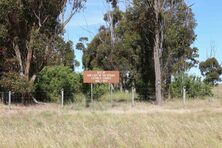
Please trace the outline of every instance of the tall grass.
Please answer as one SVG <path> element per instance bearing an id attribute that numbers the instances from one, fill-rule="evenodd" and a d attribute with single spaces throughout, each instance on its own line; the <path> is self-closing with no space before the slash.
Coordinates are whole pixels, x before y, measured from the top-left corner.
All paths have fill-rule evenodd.
<path id="1" fill-rule="evenodd" d="M 132 93 L 130 92 L 123 92 L 118 91 L 114 92 L 112 94 L 110 93 L 106 93 L 106 94 L 99 98 L 99 101 L 109 101 L 122 102 L 126 102 L 131 101 L 132 95 Z"/>
<path id="2" fill-rule="evenodd" d="M 0 148 L 12 148 L 16 147 L 23 148 L 65 148 L 73 147 L 112 148 L 121 147 L 125 148 L 136 147 L 173 147 L 177 148 L 190 147 L 222 147 L 222 99 L 220 99 L 221 85 L 213 90 L 217 97 L 211 102 L 201 99 L 187 100 L 185 107 L 181 100 L 168 100 L 159 107 L 147 102 L 137 102 L 134 108 L 127 103 L 131 98 L 131 93 L 113 93 L 113 100 L 120 106 L 103 106 L 110 104 L 109 93 L 103 96 L 100 106 L 93 106 L 96 108 L 85 108 L 82 98 L 87 99 L 82 95 L 76 96 L 76 102 L 80 103 L 82 108 L 75 103 L 68 105 L 61 109 L 61 106 L 50 104 L 49 105 L 24 107 L 18 106 L 13 106 L 11 111 L 6 105 L 0 105 Z"/>
<path id="3" fill-rule="evenodd" d="M 104 148 L 109 147 L 113 148 L 120 147 L 190 147 L 222 147 L 222 113 L 206 112 L 186 113 L 182 114 L 172 113 L 149 113 L 145 114 L 131 113 L 122 114 L 102 112 L 74 112 L 66 110 L 47 110 L 49 111 L 35 112 L 34 111 L 28 112 L 21 112 L 7 116 L 2 114 L 0 124 L 0 148 L 9 147 L 11 148 L 16 147 L 26 148 L 35 147 L 44 148 L 85 147 L 100 147 Z"/>

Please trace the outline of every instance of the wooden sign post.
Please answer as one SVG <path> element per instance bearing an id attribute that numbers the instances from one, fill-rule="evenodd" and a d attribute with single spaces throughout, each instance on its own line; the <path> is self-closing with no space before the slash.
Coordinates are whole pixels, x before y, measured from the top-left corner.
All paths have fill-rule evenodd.
<path id="1" fill-rule="evenodd" d="M 90 83 L 88 84 L 95 83 L 101 83 L 114 84 L 118 84 L 119 82 L 119 71 L 84 71 L 84 83 Z"/>
<path id="2" fill-rule="evenodd" d="M 120 75 L 119 71 L 84 71 L 83 76 L 83 82 L 86 83 L 91 84 L 91 103 L 93 103 L 93 84 L 99 83 L 103 83 L 111 85 L 110 86 L 110 98 L 112 103 L 112 84 L 118 84 L 120 80 Z"/>

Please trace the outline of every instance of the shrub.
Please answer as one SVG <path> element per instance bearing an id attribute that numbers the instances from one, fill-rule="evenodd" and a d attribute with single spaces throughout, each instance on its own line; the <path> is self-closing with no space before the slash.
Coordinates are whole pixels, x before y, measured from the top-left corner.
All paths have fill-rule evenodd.
<path id="1" fill-rule="evenodd" d="M 11 91 L 12 93 L 13 102 L 16 103 L 21 103 L 25 104 L 28 99 L 30 101 L 32 98 L 31 92 L 32 93 L 34 89 L 34 85 L 32 81 L 28 81 L 24 76 L 20 75 L 17 73 L 12 72 L 8 72 L 3 74 L 0 80 L 0 85 L 2 89 L 2 90 L 7 91 Z M 6 101 L 5 99 L 4 101 Z"/>
<path id="2" fill-rule="evenodd" d="M 170 86 L 170 91 L 171 97 L 182 97 L 182 94 L 183 86 L 184 88 L 185 86 L 188 97 L 192 97 L 192 98 L 196 97 L 211 96 L 212 96 L 212 87 L 210 85 L 203 82 L 200 77 L 193 76 L 189 76 L 186 74 L 184 75 L 180 75 L 174 78 L 174 79 Z"/>
<path id="3" fill-rule="evenodd" d="M 109 92 L 109 85 L 107 84 L 94 84 L 93 91 L 94 98 L 98 100 L 101 96 L 108 92 Z"/>
<path id="4" fill-rule="evenodd" d="M 124 102 L 131 101 L 132 93 L 131 92 L 125 93 L 127 92 L 113 91 L 112 98 L 113 101 L 118 102 Z M 101 101 L 110 101 L 110 92 L 105 94 L 99 98 Z"/>
<path id="5" fill-rule="evenodd" d="M 99 98 L 108 92 L 109 92 L 109 84 L 93 84 L 93 96 L 94 100 L 99 100 Z M 88 98 L 87 101 L 91 100 L 89 99 L 91 94 L 91 85 L 89 84 L 83 84 L 82 91 Z M 93 70 L 98 70 L 98 71 L 102 69 L 96 68 L 94 66 Z M 83 78 L 82 76 L 82 80 L 83 82 Z"/>
<path id="6" fill-rule="evenodd" d="M 96 100 L 98 100 L 100 97 L 109 92 L 109 85 L 107 84 L 93 84 L 93 98 Z M 89 98 L 90 98 L 91 92 L 91 88 L 90 84 L 84 84 L 83 89 L 84 95 L 85 93 L 88 97 Z"/>
<path id="7" fill-rule="evenodd" d="M 77 93 L 79 94 L 75 94 L 74 97 L 74 102 L 79 103 L 85 102 L 86 100 L 86 96 L 82 93 Z"/>
<path id="8" fill-rule="evenodd" d="M 27 81 L 27 79 L 23 76 L 19 75 L 18 73 L 8 72 L 9 73 L 4 73 L 0 80 L 0 84 L 5 90 L 14 92 L 24 94 L 29 93 L 33 91 L 34 87 L 33 83 L 31 81 Z"/>
<path id="9" fill-rule="evenodd" d="M 61 90 L 64 89 L 64 100 L 65 102 L 74 100 L 74 95 L 80 92 L 81 92 L 81 75 L 79 74 L 74 73 L 69 67 L 61 66 L 55 66 L 53 67 L 46 67 L 41 71 L 36 83 L 36 95 L 39 96 L 40 96 L 41 93 L 45 92 L 44 94 L 45 99 L 43 99 L 44 101 L 59 102 L 60 100 L 61 94 Z"/>

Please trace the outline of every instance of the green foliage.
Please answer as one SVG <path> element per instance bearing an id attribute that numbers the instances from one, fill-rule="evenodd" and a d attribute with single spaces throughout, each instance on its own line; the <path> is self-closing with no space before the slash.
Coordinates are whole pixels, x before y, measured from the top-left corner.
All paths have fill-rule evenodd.
<path id="1" fill-rule="evenodd" d="M 56 65 L 63 64 L 72 68 L 80 64 L 75 60 L 74 52 L 71 41 L 66 42 L 62 36 L 64 32 L 64 28 L 71 19 L 71 17 L 84 7 L 86 0 L 0 0 L 0 11 L 1 9 L 0 18 L 0 53 L 1 57 L 0 64 L 0 73 L 7 72 L 11 72 L 20 73 L 19 77 L 25 76 L 27 80 L 31 80 L 35 78 L 38 73 L 46 66 Z M 62 13 L 66 13 L 69 19 L 65 20 L 61 20 Z"/>
<path id="2" fill-rule="evenodd" d="M 109 85 L 107 84 L 94 84 L 93 89 L 93 94 L 95 99 L 98 100 L 99 100 L 100 97 L 106 93 L 109 92 Z"/>
<path id="3" fill-rule="evenodd" d="M 93 96 L 95 100 L 97 100 L 102 96 L 109 91 L 109 84 L 105 84 L 95 83 L 97 84 L 93 84 Z M 82 92 L 87 96 L 89 97 L 87 98 L 90 98 L 91 92 L 91 85 L 89 84 L 85 84 L 87 83 L 83 84 L 82 88 Z M 100 68 L 96 67 L 91 70 L 99 70 L 97 71 L 101 70 Z M 82 77 L 82 82 L 83 80 L 83 75 Z"/>
<path id="4" fill-rule="evenodd" d="M 215 85 L 219 82 L 221 81 L 220 75 L 222 74 L 222 69 L 221 64 L 220 66 L 216 58 L 210 58 L 205 61 L 200 63 L 199 68 L 201 72 L 201 74 L 205 77 L 204 81 L 207 83 L 214 85 Z"/>
<path id="5" fill-rule="evenodd" d="M 95 100 L 99 100 L 99 98 L 108 92 L 109 92 L 109 85 L 107 84 L 93 84 L 93 97 Z M 84 94 L 88 97 L 88 101 L 90 98 L 91 92 L 91 88 L 90 84 L 83 84 L 83 89 L 82 89 Z"/>
<path id="6" fill-rule="evenodd" d="M 21 77 L 19 74 L 10 72 L 8 73 L 4 73 L 0 80 L 0 85 L 5 89 L 8 91 L 11 91 L 16 93 L 20 93 L 24 95 L 24 94 L 32 92 L 34 90 L 34 86 L 32 82 L 26 80 L 25 77 Z"/>
<path id="7" fill-rule="evenodd" d="M 144 8 L 148 5 L 146 0 L 134 0 L 131 6 L 127 8 L 126 12 L 121 12 L 116 6 L 111 13 L 112 13 L 114 17 L 115 35 L 117 39 L 114 43 L 110 40 L 111 34 L 109 29 L 102 26 L 99 32 L 83 51 L 83 64 L 85 69 L 93 69 L 95 66 L 105 70 L 111 70 L 115 69 L 121 72 L 121 83 L 124 88 L 129 88 L 133 81 L 134 82 L 140 96 L 145 99 L 153 98 L 155 90 L 155 77 L 153 55 L 155 33 L 154 33 L 155 25 L 153 19 L 153 9 Z M 198 48 L 192 48 L 191 46 L 194 41 L 196 36 L 194 31 L 196 24 L 191 8 L 186 4 L 184 0 L 175 1 L 174 9 L 168 9 L 171 5 L 171 1 L 166 1 L 166 6 L 162 17 L 164 18 L 164 31 L 162 52 L 162 56 L 160 57 L 162 70 L 163 88 L 167 94 L 171 78 L 171 77 L 176 74 L 189 69 L 197 64 L 198 52 Z M 106 13 L 104 18 L 106 21 L 110 21 Z M 81 47 L 80 44 L 77 46 Z M 129 82 L 131 83 L 124 83 Z"/>
<path id="8" fill-rule="evenodd" d="M 112 96 L 112 101 L 119 102 L 125 102 L 129 101 L 130 102 L 132 97 L 132 93 L 130 92 L 131 93 L 127 92 L 129 93 L 117 91 L 113 91 Z M 104 101 L 110 102 L 110 93 L 111 92 L 107 93 L 102 96 L 101 96 L 99 100 Z"/>
<path id="9" fill-rule="evenodd" d="M 4 25 L 0 24 L 0 38 L 5 38 L 7 35 L 7 29 Z"/>
<path id="10" fill-rule="evenodd" d="M 37 92 L 37 94 L 43 92 L 43 91 L 48 93 L 46 94 L 49 98 L 50 99 L 45 101 L 59 102 L 60 100 L 61 90 L 64 89 L 64 99 L 66 102 L 69 101 L 74 101 L 74 95 L 81 92 L 81 78 L 80 74 L 77 74 L 72 71 L 73 70 L 68 67 L 62 66 L 57 66 L 53 67 L 46 67 L 41 71 L 36 84 Z"/>
<path id="11" fill-rule="evenodd" d="M 58 51 L 58 53 L 55 57 L 56 60 L 57 58 L 57 63 L 55 64 L 64 64 L 62 65 L 67 66 L 73 69 L 74 71 L 76 66 L 77 68 L 79 64 L 75 59 L 76 58 L 75 55 L 73 47 L 73 45 L 72 41 L 65 42 L 63 38 L 59 37 L 57 37 L 57 39 L 55 41 L 55 46 Z M 53 61 L 52 62 L 53 64 Z"/>
<path id="12" fill-rule="evenodd" d="M 171 97 L 175 98 L 176 97 L 182 97 L 183 93 L 183 87 L 187 88 L 186 89 L 186 92 L 188 96 L 193 98 L 195 97 L 212 96 L 212 86 L 211 86 L 207 84 L 202 81 L 201 82 L 201 78 L 194 76 L 188 76 L 187 74 L 183 74 L 174 78 L 174 80 L 171 84 L 170 87 L 170 91 Z"/>
<path id="13" fill-rule="evenodd" d="M 86 96 L 82 93 L 78 93 L 74 95 L 74 102 L 77 103 L 84 103 L 85 100 L 86 102 Z"/>

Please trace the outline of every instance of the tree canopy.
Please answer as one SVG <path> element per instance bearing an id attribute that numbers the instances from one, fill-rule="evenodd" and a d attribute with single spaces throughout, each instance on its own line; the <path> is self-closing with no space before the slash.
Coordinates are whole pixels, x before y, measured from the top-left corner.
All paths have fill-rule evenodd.
<path id="1" fill-rule="evenodd" d="M 54 65 L 63 64 L 70 67 L 74 69 L 74 66 L 79 65 L 75 58 L 74 52 L 71 41 L 66 42 L 62 36 L 64 32 L 64 28 L 71 19 L 79 10 L 83 8 L 85 0 L 1 0 L 0 3 L 0 52 L 3 57 L 1 60 L 0 69 L 0 74 L 4 73 L 11 72 L 17 73 L 28 81 L 34 82 L 37 75 L 45 66 L 50 65 Z M 64 17 L 66 13 L 69 16 Z M 70 9 L 66 9 L 68 5 Z"/>
<path id="2" fill-rule="evenodd" d="M 117 6 L 112 12 L 115 19 L 115 31 L 116 41 L 113 45 L 110 39 L 111 34 L 111 30 L 107 27 L 102 26 L 99 32 L 83 51 L 84 54 L 83 59 L 83 64 L 86 69 L 91 69 L 94 67 L 98 67 L 105 70 L 121 70 L 121 82 L 126 89 L 129 86 L 134 82 L 140 94 L 146 99 L 154 95 L 155 87 L 155 77 L 153 52 L 155 35 L 154 33 L 155 25 L 153 19 L 154 12 L 153 8 L 147 6 L 150 1 L 146 0 L 139 1 L 135 0 L 131 6 L 123 13 Z M 162 74 L 162 88 L 166 95 L 168 92 L 170 82 L 173 75 L 177 75 L 188 70 L 198 63 L 198 49 L 191 47 L 196 37 L 194 31 L 196 24 L 192 10 L 183 0 L 174 1 L 173 7 L 168 0 L 164 6 L 164 12 L 162 15 L 164 21 L 163 40 L 163 44 L 161 50 L 160 62 Z"/>
<path id="3" fill-rule="evenodd" d="M 218 62 L 216 58 L 212 57 L 213 58 L 209 58 L 205 61 L 200 63 L 199 67 L 202 75 L 203 76 L 205 77 L 204 81 L 207 83 L 209 83 L 213 85 L 219 84 L 217 83 L 221 81 L 220 75 L 221 77 L 222 72 L 222 68 L 220 64 Z"/>
<path id="4" fill-rule="evenodd" d="M 120 71 L 120 83 L 114 86 L 116 89 L 125 90 L 135 87 L 140 98 L 147 100 L 156 99 L 160 105 L 162 98 L 169 96 L 172 86 L 178 93 L 180 88 L 177 89 L 173 86 L 178 86 L 175 78 L 179 78 L 183 79 L 184 74 L 192 68 L 197 66 L 199 54 L 198 48 L 192 46 L 196 39 L 195 28 L 197 24 L 192 10 L 192 6 L 188 5 L 185 0 L 132 0 L 130 4 L 123 11 L 119 5 L 120 1 L 116 0 L 106 0 L 107 10 L 103 18 L 107 25 L 100 27 L 97 34 L 90 40 L 86 37 L 81 37 L 75 47 L 83 52 L 82 63 L 85 70 L 116 70 Z M 85 5 L 86 0 L 1 0 L 0 3 L 0 35 L 0 56 L 4 58 L 0 58 L 0 88 L 6 90 L 14 90 L 23 94 L 36 90 L 35 86 L 45 87 L 44 82 L 38 85 L 38 80 L 45 75 L 55 76 L 54 80 L 68 82 L 67 79 L 60 80 L 60 75 L 57 75 L 56 70 L 60 71 L 64 77 L 63 70 L 70 75 L 80 63 L 76 59 L 72 41 L 66 41 L 63 36 L 65 32 L 65 28 L 75 14 L 79 12 Z M 206 83 L 215 84 L 221 80 L 222 69 L 218 62 L 215 58 L 212 58 L 200 63 L 199 67 Z M 202 84 L 200 78 L 189 77 L 193 80 L 193 84 Z M 48 73 L 45 67 L 52 67 L 52 75 Z M 204 83 L 202 88 L 206 89 Z M 28 87 L 24 90 L 22 86 Z M 61 65 L 59 68 L 53 67 Z M 56 89 L 61 87 L 56 85 Z M 72 75 L 68 78 L 72 79 Z"/>

